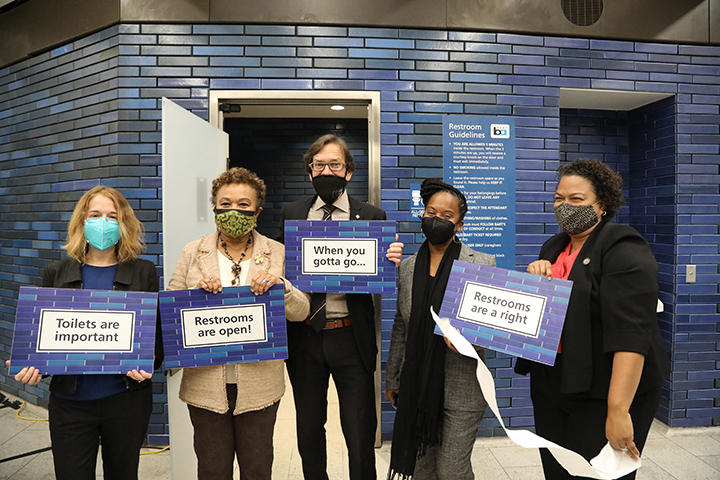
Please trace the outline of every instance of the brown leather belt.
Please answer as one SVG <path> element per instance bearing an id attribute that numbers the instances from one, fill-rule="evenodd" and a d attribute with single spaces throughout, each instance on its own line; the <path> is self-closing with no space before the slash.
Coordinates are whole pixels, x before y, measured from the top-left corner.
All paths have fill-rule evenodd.
<path id="1" fill-rule="evenodd" d="M 326 323 L 323 329 L 333 329 L 350 326 L 352 325 L 352 321 L 350 317 L 335 318 L 326 320 Z M 305 320 L 305 324 L 311 325 L 311 319 L 309 318 Z"/>

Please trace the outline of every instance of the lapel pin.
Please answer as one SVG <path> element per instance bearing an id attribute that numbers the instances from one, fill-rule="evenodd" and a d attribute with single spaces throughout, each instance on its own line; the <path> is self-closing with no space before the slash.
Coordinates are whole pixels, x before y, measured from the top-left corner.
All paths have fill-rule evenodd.
<path id="1" fill-rule="evenodd" d="M 356 219 L 360 219 L 360 215 L 358 214 L 356 214 L 355 217 Z"/>
<path id="2" fill-rule="evenodd" d="M 584 259 L 582 263 L 584 264 L 582 265 L 588 265 L 591 261 L 592 260 L 588 257 Z"/>

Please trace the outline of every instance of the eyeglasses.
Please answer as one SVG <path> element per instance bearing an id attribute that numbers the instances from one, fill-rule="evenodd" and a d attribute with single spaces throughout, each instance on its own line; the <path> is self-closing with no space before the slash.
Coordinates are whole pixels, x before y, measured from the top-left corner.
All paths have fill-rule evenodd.
<path id="1" fill-rule="evenodd" d="M 315 162 L 315 161 L 310 164 L 311 169 L 316 172 L 322 172 L 327 166 L 332 171 L 340 171 L 344 169 L 346 164 L 341 162 L 332 162 L 328 163 L 320 162 Z"/>

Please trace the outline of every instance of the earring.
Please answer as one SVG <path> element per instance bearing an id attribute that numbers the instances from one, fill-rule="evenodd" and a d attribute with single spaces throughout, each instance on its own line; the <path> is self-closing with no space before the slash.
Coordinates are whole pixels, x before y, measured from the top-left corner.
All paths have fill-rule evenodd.
<path id="1" fill-rule="evenodd" d="M 607 212 L 605 211 L 603 211 L 602 215 L 603 217 L 606 216 Z"/>

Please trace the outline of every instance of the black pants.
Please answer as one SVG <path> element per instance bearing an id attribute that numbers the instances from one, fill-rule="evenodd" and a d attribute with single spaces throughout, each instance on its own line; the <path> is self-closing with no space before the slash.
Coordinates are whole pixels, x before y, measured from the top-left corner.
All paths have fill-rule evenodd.
<path id="1" fill-rule="evenodd" d="M 607 399 L 589 398 L 578 394 L 572 395 L 560 394 L 559 368 L 533 363 L 531 373 L 531 393 L 537 434 L 548 440 L 578 453 L 588 460 L 596 456 L 607 443 L 605 428 L 607 413 Z M 656 388 L 635 396 L 629 411 L 632 419 L 634 434 L 634 442 L 641 453 L 660 400 L 661 386 Z M 542 448 L 540 452 L 546 480 L 573 480 L 587 477 L 572 477 L 555 459 L 548 449 Z M 620 478 L 626 480 L 635 479 L 636 471 Z"/>
<path id="2" fill-rule="evenodd" d="M 198 480 L 233 480 L 233 460 L 237 454 L 241 480 L 268 480 L 272 479 L 273 447 L 273 432 L 279 405 L 279 401 L 262 410 L 246 412 L 239 415 L 232 415 L 236 405 L 237 391 L 237 384 L 227 384 L 227 391 L 229 410 L 224 415 L 193 406 L 188 405 L 189 412 L 194 429 L 194 447 L 198 462 Z"/>
<path id="3" fill-rule="evenodd" d="M 97 400 L 79 401 L 63 399 L 51 394 L 49 405 L 49 422 L 55 471 L 57 480 L 95 480 L 98 445 L 102 442 L 103 473 L 106 480 L 137 480 L 140 449 L 145 439 L 152 407 L 152 391 L 150 387 L 135 391 L 128 391 Z"/>
<path id="4" fill-rule="evenodd" d="M 375 408 L 374 375 L 365 368 L 356 343 L 352 326 L 316 332 L 306 324 L 293 346 L 288 365 L 288 370 L 293 390 L 296 411 L 298 446 L 302 460 L 304 480 L 327 480 L 327 457 L 325 424 L 327 419 L 327 392 L 331 374 L 338 392 L 341 425 L 349 455 L 349 472 L 351 480 L 374 480 L 376 476 L 374 442 L 377 423 Z"/>

